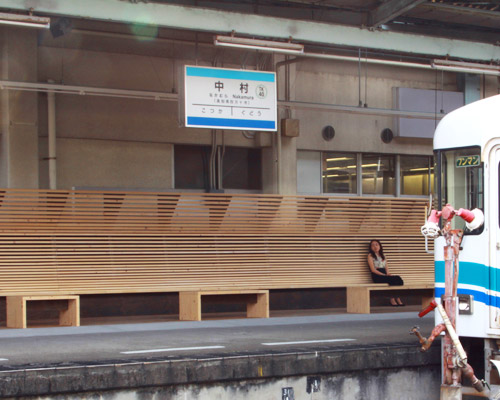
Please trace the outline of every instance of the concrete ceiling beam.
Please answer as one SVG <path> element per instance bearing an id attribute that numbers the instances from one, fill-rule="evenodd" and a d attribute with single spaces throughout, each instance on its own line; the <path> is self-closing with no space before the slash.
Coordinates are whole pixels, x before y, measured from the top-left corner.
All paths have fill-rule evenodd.
<path id="1" fill-rule="evenodd" d="M 287 39 L 291 37 L 296 41 L 300 42 L 373 49 L 408 54 L 428 55 L 434 57 L 450 57 L 475 61 L 500 61 L 500 47 L 490 44 L 386 31 L 365 29 L 356 27 L 257 15 L 234 12 L 158 3 L 142 3 L 118 0 L 0 0 L 0 9 L 7 10 L 27 11 L 32 8 L 35 14 L 41 14 L 100 20 L 130 24 L 148 24 L 171 28 L 222 33 L 226 33 L 234 31 L 238 34 L 277 39 Z"/>

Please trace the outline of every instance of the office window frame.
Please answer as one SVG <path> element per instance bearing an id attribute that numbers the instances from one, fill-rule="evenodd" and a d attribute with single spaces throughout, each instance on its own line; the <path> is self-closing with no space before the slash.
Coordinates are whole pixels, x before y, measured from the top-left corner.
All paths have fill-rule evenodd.
<path id="1" fill-rule="evenodd" d="M 350 197 L 386 197 L 419 198 L 427 198 L 430 194 L 406 194 L 402 193 L 402 183 L 401 160 L 407 157 L 428 158 L 429 173 L 427 179 L 428 192 L 433 194 L 433 182 L 435 178 L 433 170 L 433 155 L 413 154 L 375 153 L 348 152 L 334 151 L 320 151 L 320 159 L 321 183 L 319 193 L 297 192 L 298 195 L 307 194 L 318 194 L 327 196 Z M 361 178 L 362 174 L 363 156 L 366 161 L 367 156 L 393 157 L 394 168 L 393 169 L 393 193 L 377 194 L 363 192 L 362 187 L 363 183 Z M 333 155 L 339 157 L 343 155 L 351 156 L 356 158 L 356 193 L 326 192 L 324 179 L 326 160 Z M 311 150 L 303 150 L 306 151 L 313 151 Z"/>

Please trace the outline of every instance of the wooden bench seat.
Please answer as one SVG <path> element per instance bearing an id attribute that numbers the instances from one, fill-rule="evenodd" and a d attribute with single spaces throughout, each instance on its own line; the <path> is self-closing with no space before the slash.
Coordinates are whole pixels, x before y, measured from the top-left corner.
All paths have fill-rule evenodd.
<path id="1" fill-rule="evenodd" d="M 422 283 L 416 283 L 412 284 L 408 284 L 401 286 L 390 286 L 387 284 L 371 284 L 354 286 L 346 288 L 347 300 L 347 312 L 349 313 L 370 314 L 370 293 L 373 291 L 403 291 L 407 290 L 414 291 L 425 291 L 422 295 L 422 308 L 426 307 L 434 297 L 433 291 L 434 289 L 434 284 Z"/>
<path id="2" fill-rule="evenodd" d="M 34 295 L 24 296 L 22 295 L 6 296 L 6 310 L 7 314 L 6 321 L 6 326 L 9 328 L 27 328 L 27 301 L 42 301 L 67 300 L 67 308 L 59 311 L 59 326 L 80 326 L 80 297 L 76 295 L 57 295 Z"/>
<path id="3" fill-rule="evenodd" d="M 247 305 L 247 318 L 269 318 L 269 290 L 217 290 L 215 291 L 188 291 L 179 293 L 179 316 L 180 320 L 201 321 L 201 314 L 202 296 L 224 296 L 226 300 L 234 303 L 243 300 Z"/>
<path id="4" fill-rule="evenodd" d="M 434 280 L 434 263 L 432 255 L 426 254 L 424 239 L 420 232 L 425 214 L 426 199 L 361 197 L 293 196 L 255 194 L 179 193 L 10 189 L 0 189 L 0 296 L 42 296 L 47 293 L 66 295 L 91 295 L 176 292 L 195 299 L 196 306 L 188 307 L 192 319 L 198 319 L 197 310 L 203 296 L 215 295 L 215 291 L 237 292 L 249 298 L 262 295 L 257 291 L 278 289 L 346 288 L 371 283 L 366 262 L 369 240 L 375 237 L 381 240 L 392 272 L 401 276 L 408 285 L 423 282 L 432 284 Z M 18 317 L 22 301 L 10 299 L 7 312 Z M 264 315 L 259 302 L 246 301 L 252 317 L 255 307 L 259 317 Z M 224 299 L 235 300 L 236 293 L 226 293 Z"/>

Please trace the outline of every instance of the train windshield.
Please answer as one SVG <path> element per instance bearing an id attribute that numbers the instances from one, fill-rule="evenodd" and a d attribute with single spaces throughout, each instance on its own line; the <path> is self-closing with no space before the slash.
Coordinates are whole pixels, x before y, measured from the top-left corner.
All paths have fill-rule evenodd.
<path id="1" fill-rule="evenodd" d="M 441 171 L 440 177 L 437 181 L 438 197 L 441 208 L 446 204 L 451 204 L 455 209 L 464 208 L 471 210 L 475 208 L 478 208 L 484 211 L 484 190 L 483 165 L 481 162 L 480 147 L 473 147 L 436 151 L 436 158 L 437 169 Z M 482 231 L 482 227 L 472 232 L 467 232 L 464 221 L 460 218 L 453 218 L 453 229 L 463 229 L 466 234 L 477 234 Z"/>

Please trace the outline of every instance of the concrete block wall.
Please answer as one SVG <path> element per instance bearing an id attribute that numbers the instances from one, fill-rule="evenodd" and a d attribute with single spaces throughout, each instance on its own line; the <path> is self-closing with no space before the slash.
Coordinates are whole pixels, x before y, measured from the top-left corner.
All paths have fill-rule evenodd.
<path id="1" fill-rule="evenodd" d="M 211 45 L 209 40 L 197 41 L 201 34 L 189 31 L 162 30 L 161 38 L 148 40 L 133 36 L 136 32 L 126 25 L 84 20 L 74 21 L 73 31 L 54 39 L 49 32 L 37 32 L 15 28 L 1 28 L 0 33 L 0 48 L 4 56 L 0 72 L 3 79 L 33 82 L 52 82 L 65 85 L 178 93 L 184 64 L 253 69 L 264 68 L 278 72 L 278 100 L 286 100 L 356 106 L 361 102 L 363 106 L 388 109 L 393 107 L 392 91 L 395 86 L 425 89 L 458 90 L 456 74 L 372 64 L 338 61 L 315 59 L 305 59 L 286 66 L 276 67 L 276 63 L 285 59 L 282 55 L 266 55 L 238 50 L 220 50 Z M 177 101 L 159 101 L 67 94 L 56 94 L 57 176 L 58 188 L 87 187 L 150 189 L 173 189 L 173 146 L 180 144 L 210 145 L 213 139 L 208 129 L 188 129 L 180 127 Z M 277 138 L 275 133 L 260 133 L 254 136 L 235 131 L 217 132 L 217 145 L 262 148 L 263 192 L 270 193 L 295 194 L 297 186 L 297 150 L 342 151 L 431 155 L 432 141 L 407 139 L 384 144 L 380 138 L 381 130 L 393 127 L 393 117 L 313 110 L 288 110 L 279 107 L 278 118 L 295 118 L 300 120 L 300 134 L 298 138 Z M 2 142 L 0 162 L 0 184 L 10 187 L 48 187 L 47 134 L 47 94 L 2 90 Z M 498 91 L 498 80 L 484 77 L 481 81 L 481 94 L 486 97 Z M 337 134 L 329 143 L 320 136 L 325 125 L 333 125 Z M 277 172 L 278 156 L 282 168 Z"/>

